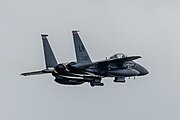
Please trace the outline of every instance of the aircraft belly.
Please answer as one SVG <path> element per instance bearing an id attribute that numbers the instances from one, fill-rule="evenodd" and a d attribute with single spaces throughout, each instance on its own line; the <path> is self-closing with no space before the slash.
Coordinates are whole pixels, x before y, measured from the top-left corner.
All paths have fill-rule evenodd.
<path id="1" fill-rule="evenodd" d="M 139 75 L 139 72 L 137 70 L 133 69 L 120 69 L 118 70 L 114 70 L 108 71 L 109 74 L 115 76 L 134 76 Z"/>

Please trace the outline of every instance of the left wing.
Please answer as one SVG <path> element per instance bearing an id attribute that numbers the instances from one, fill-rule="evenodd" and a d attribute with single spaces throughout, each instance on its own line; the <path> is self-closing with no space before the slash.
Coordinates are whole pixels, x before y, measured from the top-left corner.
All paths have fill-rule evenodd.
<path id="1" fill-rule="evenodd" d="M 129 56 L 131 57 L 117 58 L 113 59 L 109 59 L 101 61 L 88 64 L 84 65 L 74 65 L 74 67 L 81 69 L 83 69 L 96 65 L 100 66 L 99 65 L 101 66 L 111 64 L 118 64 L 119 65 L 124 63 L 125 62 L 130 61 L 141 58 L 141 56 Z"/>

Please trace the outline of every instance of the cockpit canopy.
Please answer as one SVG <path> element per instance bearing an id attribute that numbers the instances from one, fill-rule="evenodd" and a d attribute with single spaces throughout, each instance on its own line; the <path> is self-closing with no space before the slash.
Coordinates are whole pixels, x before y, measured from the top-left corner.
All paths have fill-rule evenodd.
<path id="1" fill-rule="evenodd" d="M 114 59 L 119 58 L 120 59 L 128 56 L 123 53 L 118 53 L 114 55 L 109 58 L 110 59 Z"/>

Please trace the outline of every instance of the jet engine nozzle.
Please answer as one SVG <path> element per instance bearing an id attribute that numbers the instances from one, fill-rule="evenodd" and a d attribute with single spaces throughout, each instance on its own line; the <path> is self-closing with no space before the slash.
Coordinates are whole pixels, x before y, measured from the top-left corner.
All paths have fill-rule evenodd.
<path id="1" fill-rule="evenodd" d="M 54 76 L 60 75 L 68 71 L 65 65 L 63 64 L 59 64 L 56 66 L 55 67 L 52 74 Z"/>

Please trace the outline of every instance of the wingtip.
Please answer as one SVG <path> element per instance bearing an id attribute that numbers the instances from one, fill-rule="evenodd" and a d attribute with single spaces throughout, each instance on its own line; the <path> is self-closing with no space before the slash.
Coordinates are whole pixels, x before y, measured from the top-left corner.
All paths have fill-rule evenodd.
<path id="1" fill-rule="evenodd" d="M 81 31 L 78 30 L 73 30 L 72 33 L 75 34 L 79 34 L 77 33 Z"/>
<path id="2" fill-rule="evenodd" d="M 137 59 L 143 58 L 140 56 L 131 56 L 133 57 Z"/>
<path id="3" fill-rule="evenodd" d="M 138 58 L 143 58 L 140 56 L 138 56 Z"/>
<path id="4" fill-rule="evenodd" d="M 45 34 L 41 34 L 42 37 L 47 37 L 49 35 Z"/>
<path id="5" fill-rule="evenodd" d="M 129 56 L 131 57 L 127 57 L 130 61 L 133 60 L 139 59 L 143 57 L 139 56 Z M 125 59 L 126 59 L 126 58 L 125 57 Z"/>
<path id="6" fill-rule="evenodd" d="M 26 74 L 22 73 L 21 72 L 20 76 L 26 76 Z"/>

